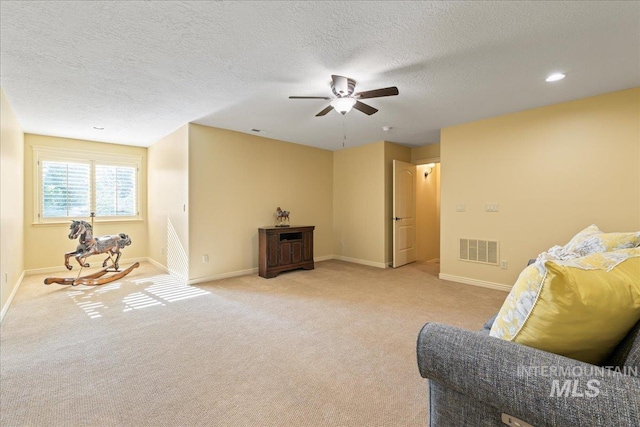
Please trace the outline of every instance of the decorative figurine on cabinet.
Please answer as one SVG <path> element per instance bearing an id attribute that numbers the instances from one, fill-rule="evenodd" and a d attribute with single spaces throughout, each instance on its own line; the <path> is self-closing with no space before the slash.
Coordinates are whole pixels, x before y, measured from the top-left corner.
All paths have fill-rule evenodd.
<path id="1" fill-rule="evenodd" d="M 279 207 L 277 207 L 276 212 L 276 222 L 275 226 L 278 227 L 288 227 L 290 226 L 289 211 L 283 210 Z"/>

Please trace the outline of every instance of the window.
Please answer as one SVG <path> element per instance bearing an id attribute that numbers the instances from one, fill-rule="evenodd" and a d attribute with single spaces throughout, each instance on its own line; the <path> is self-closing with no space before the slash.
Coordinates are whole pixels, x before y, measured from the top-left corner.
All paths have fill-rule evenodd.
<path id="1" fill-rule="evenodd" d="M 134 166 L 122 166 L 95 164 L 96 187 L 95 185 L 96 200 L 95 207 L 97 216 L 135 216 L 137 213 L 136 192 L 137 168 Z"/>
<path id="2" fill-rule="evenodd" d="M 67 150 L 34 147 L 34 154 L 37 188 L 37 209 L 35 221 L 41 223 L 88 217 L 94 211 L 97 219 L 125 220 L 139 218 L 139 197 L 138 176 L 141 158 L 132 156 L 115 156 L 96 153 L 85 153 Z"/>

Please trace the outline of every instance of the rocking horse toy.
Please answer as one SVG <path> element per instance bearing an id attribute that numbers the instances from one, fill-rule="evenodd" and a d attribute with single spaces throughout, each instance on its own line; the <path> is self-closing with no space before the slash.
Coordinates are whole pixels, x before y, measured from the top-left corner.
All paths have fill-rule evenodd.
<path id="1" fill-rule="evenodd" d="M 80 270 L 75 278 L 46 278 L 44 283 L 48 285 L 52 283 L 56 283 L 64 285 L 102 285 L 119 279 L 127 275 L 134 269 L 140 266 L 138 261 L 123 271 L 119 269 L 119 261 L 121 254 L 121 249 L 131 244 L 131 240 L 126 234 L 122 233 L 115 235 L 108 235 L 97 238 L 93 236 L 93 226 L 84 220 L 73 220 L 70 226 L 69 239 L 78 239 L 78 244 L 76 250 L 68 252 L 64 254 L 64 265 L 68 270 L 72 270 L 73 266 L 69 264 L 69 258 L 74 257 L 80 266 Z M 105 253 L 109 256 L 102 263 L 103 270 L 86 276 L 79 277 L 83 268 L 91 266 L 86 262 L 86 258 L 92 255 L 101 254 Z M 105 277 L 105 275 L 110 272 L 117 273 Z M 109 259 L 111 262 L 111 266 L 107 267 Z"/>

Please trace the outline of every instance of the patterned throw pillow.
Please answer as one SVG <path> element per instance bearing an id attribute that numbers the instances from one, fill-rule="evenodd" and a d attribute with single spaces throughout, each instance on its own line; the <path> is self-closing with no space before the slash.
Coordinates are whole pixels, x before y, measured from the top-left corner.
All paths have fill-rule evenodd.
<path id="1" fill-rule="evenodd" d="M 593 253 L 614 251 L 618 249 L 631 248 L 640 246 L 640 231 L 623 233 L 624 232 L 606 233 L 602 232 L 596 225 L 591 225 L 577 234 L 563 247 L 562 252 L 575 254 L 579 258 Z"/>
<path id="2" fill-rule="evenodd" d="M 591 236 L 603 233 L 594 223 L 579 232 L 563 247 L 567 250 L 570 250 L 578 245 L 587 238 Z"/>
<path id="3" fill-rule="evenodd" d="M 640 317 L 640 248 L 630 248 L 604 253 L 597 253 L 567 261 L 556 260 L 538 261 L 524 269 L 502 307 L 490 331 L 491 336 L 503 339 L 591 363 L 601 364 Z"/>

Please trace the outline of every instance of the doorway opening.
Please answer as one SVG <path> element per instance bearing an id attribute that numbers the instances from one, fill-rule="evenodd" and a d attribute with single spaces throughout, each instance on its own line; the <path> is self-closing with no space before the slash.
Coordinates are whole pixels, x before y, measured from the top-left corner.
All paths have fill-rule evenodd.
<path id="1" fill-rule="evenodd" d="M 440 212 L 440 193 L 441 167 L 439 158 L 421 160 L 416 167 L 416 246 L 417 250 L 416 257 L 416 261 L 429 265 L 436 275 L 439 273 L 440 251 L 440 225 L 441 221 Z"/>

